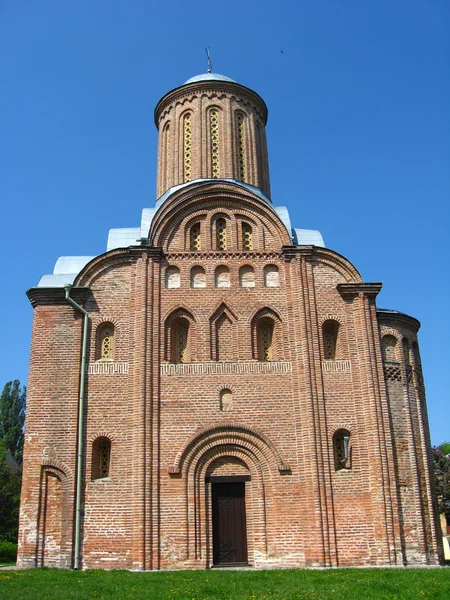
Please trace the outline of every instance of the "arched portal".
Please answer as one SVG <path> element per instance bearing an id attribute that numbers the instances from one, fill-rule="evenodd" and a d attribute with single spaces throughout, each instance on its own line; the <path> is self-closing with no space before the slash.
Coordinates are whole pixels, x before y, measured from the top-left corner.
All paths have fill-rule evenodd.
<path id="1" fill-rule="evenodd" d="M 277 541 L 268 539 L 268 532 L 273 530 L 274 512 L 274 484 L 277 477 L 291 473 L 289 467 L 285 464 L 272 442 L 263 434 L 234 422 L 199 431 L 179 453 L 169 474 L 185 479 L 185 505 L 187 509 L 187 560 L 192 564 L 202 564 L 207 567 L 229 565 L 255 564 L 256 559 L 264 561 L 268 555 L 269 545 L 273 548 Z"/>

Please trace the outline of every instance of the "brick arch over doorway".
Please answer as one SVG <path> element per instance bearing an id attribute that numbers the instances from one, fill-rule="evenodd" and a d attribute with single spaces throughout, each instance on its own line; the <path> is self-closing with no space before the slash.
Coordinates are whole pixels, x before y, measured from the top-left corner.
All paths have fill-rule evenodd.
<path id="1" fill-rule="evenodd" d="M 184 482 L 184 504 L 186 508 L 186 559 L 193 566 L 204 566 L 209 567 L 217 563 L 217 554 L 214 550 L 213 528 L 218 525 L 214 522 L 213 487 L 218 481 L 240 484 L 245 503 L 245 557 L 249 564 L 254 564 L 256 557 L 267 557 L 276 544 L 276 539 L 270 539 L 270 533 L 275 530 L 274 488 L 282 475 L 290 473 L 284 464 L 275 446 L 266 436 L 238 425 L 232 424 L 202 431 L 194 438 L 190 440 L 179 454 L 175 465 L 171 470 L 172 477 L 181 477 Z"/>

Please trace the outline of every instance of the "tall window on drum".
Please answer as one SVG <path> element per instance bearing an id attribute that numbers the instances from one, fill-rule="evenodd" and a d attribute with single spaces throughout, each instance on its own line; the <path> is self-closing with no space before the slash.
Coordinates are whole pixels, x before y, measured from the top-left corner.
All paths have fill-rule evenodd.
<path id="1" fill-rule="evenodd" d="M 211 151 L 211 178 L 220 178 L 219 149 L 219 113 L 217 109 L 211 109 L 209 115 L 210 113 L 210 129 Z"/>
<path id="2" fill-rule="evenodd" d="M 247 223 L 242 223 L 242 245 L 244 250 L 246 251 L 250 251 L 253 249 L 252 238 L 252 227 Z"/>
<path id="3" fill-rule="evenodd" d="M 238 151 L 239 169 L 239 178 L 241 181 L 245 181 L 246 172 L 245 153 L 245 142 L 244 119 L 244 115 L 239 112 L 236 116 L 237 140 Z"/>
<path id="4" fill-rule="evenodd" d="M 192 117 L 191 113 L 185 113 L 183 120 L 183 176 L 184 182 L 191 181 L 192 177 Z"/>
<path id="5" fill-rule="evenodd" d="M 216 246 L 218 251 L 225 251 L 227 246 L 226 245 L 226 222 L 224 218 L 219 218 L 216 222 Z"/>
<path id="6" fill-rule="evenodd" d="M 112 360 L 114 357 L 114 328 L 112 324 L 109 324 L 102 327 L 100 333 L 100 360 Z"/>
<path id="7" fill-rule="evenodd" d="M 273 321 L 268 318 L 263 318 L 258 324 L 258 331 L 257 329 L 258 339 L 257 341 L 258 345 L 258 357 L 260 361 L 267 362 L 273 360 L 273 351 L 272 347 L 273 335 Z"/>
<path id="8" fill-rule="evenodd" d="M 190 231 L 190 251 L 197 252 L 201 250 L 200 227 L 200 223 L 196 223 L 191 226 Z"/>

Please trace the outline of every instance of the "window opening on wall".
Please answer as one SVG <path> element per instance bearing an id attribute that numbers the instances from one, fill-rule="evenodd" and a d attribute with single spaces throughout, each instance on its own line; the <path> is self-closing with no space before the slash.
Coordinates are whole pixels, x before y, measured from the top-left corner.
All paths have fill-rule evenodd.
<path id="1" fill-rule="evenodd" d="M 396 353 L 397 339 L 392 335 L 387 335 L 383 336 L 382 341 L 381 348 L 382 346 L 382 352 L 383 360 L 387 362 L 396 362 Z"/>
<path id="2" fill-rule="evenodd" d="M 258 325 L 258 357 L 260 361 L 268 362 L 272 360 L 273 322 L 269 319 L 262 319 Z"/>
<path id="3" fill-rule="evenodd" d="M 195 223 L 195 224 L 191 226 L 190 233 L 190 251 L 195 251 L 193 252 L 199 251 L 201 250 L 200 229 L 200 223 Z"/>
<path id="4" fill-rule="evenodd" d="M 216 246 L 218 251 L 225 251 L 227 247 L 226 242 L 226 222 L 224 218 L 219 218 L 216 222 Z"/>
<path id="5" fill-rule="evenodd" d="M 169 165 L 171 164 L 170 155 L 170 126 L 168 122 L 164 128 L 164 137 L 163 135 L 164 143 L 163 157 L 164 165 L 164 176 L 165 180 L 164 183 L 164 187 L 166 190 L 169 186 Z"/>
<path id="6" fill-rule="evenodd" d="M 217 109 L 210 109 L 210 129 L 211 151 L 211 177 L 216 178 L 220 177 L 219 150 L 219 113 Z"/>
<path id="7" fill-rule="evenodd" d="M 336 358 L 337 340 L 338 337 L 339 323 L 333 320 L 329 320 L 324 322 L 322 329 L 323 336 L 324 356 L 325 360 L 332 360 Z"/>
<path id="8" fill-rule="evenodd" d="M 173 362 L 178 363 L 184 363 L 188 362 L 188 331 L 189 327 L 188 322 L 184 319 L 180 319 L 175 323 L 174 332 L 174 358 Z"/>
<path id="9" fill-rule="evenodd" d="M 351 468 L 350 445 L 350 435 L 349 431 L 345 430 L 339 430 L 334 434 L 333 439 L 333 443 L 335 463 L 335 470 L 349 469 Z"/>
<path id="10" fill-rule="evenodd" d="M 97 352 L 97 359 L 104 360 L 112 360 L 114 357 L 114 327 L 111 323 L 100 325 L 100 334 L 98 339 L 99 345 Z"/>
<path id="11" fill-rule="evenodd" d="M 184 182 L 191 181 L 192 175 L 192 130 L 191 113 L 185 113 L 183 121 L 183 160 Z"/>
<path id="12" fill-rule="evenodd" d="M 105 437 L 100 437 L 94 441 L 92 449 L 92 479 L 101 479 L 109 477 L 110 469 L 111 440 Z"/>
<path id="13" fill-rule="evenodd" d="M 245 153 L 245 146 L 244 123 L 244 115 L 241 113 L 237 113 L 236 121 L 237 123 L 238 150 L 239 168 L 239 178 L 241 181 L 245 181 L 246 174 Z"/>
<path id="14" fill-rule="evenodd" d="M 247 251 L 251 251 L 253 249 L 252 238 L 252 227 L 247 223 L 242 223 L 242 241 L 243 249 Z"/>

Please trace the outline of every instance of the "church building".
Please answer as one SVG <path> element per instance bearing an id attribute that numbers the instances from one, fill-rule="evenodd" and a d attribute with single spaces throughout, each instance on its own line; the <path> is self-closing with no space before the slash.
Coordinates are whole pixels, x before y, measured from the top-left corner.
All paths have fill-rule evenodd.
<path id="1" fill-rule="evenodd" d="M 200 569 L 225 566 L 284 567 L 372 566 L 440 563 L 441 549 L 431 470 L 430 438 L 417 334 L 420 324 L 414 317 L 375 305 L 382 283 L 364 282 L 350 260 L 325 246 L 320 232 L 292 227 L 288 210 L 271 197 L 266 133 L 267 107 L 259 94 L 223 75 L 208 73 L 192 78 L 166 94 L 155 107 L 155 122 L 158 132 L 157 199 L 153 207 L 143 209 L 138 227 L 110 230 L 105 254 L 58 258 L 53 271 L 27 292 L 34 311 L 26 422 L 18 566 L 38 566 L 146 570 L 169 569 Z"/>

